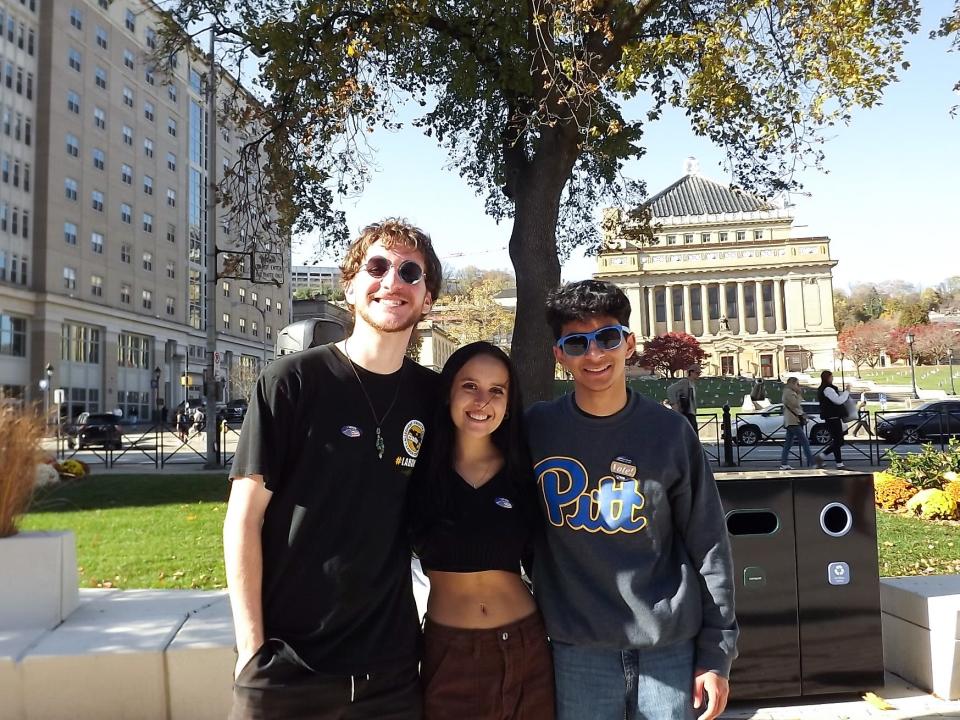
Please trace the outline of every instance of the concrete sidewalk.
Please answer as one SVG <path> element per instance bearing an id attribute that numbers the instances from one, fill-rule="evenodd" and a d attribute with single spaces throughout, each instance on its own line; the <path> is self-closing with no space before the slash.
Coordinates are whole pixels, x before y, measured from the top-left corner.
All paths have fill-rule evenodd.
<path id="1" fill-rule="evenodd" d="M 108 720 L 115 718 L 140 718 L 147 720 L 213 720 L 225 717 L 231 701 L 230 674 L 234 663 L 232 622 L 228 600 L 224 591 L 81 590 L 81 606 L 55 629 L 0 633 L 0 716 L 5 720 L 51 719 Z M 855 695 L 734 703 L 722 717 L 728 720 L 835 720 L 960 718 L 960 701 L 946 702 L 912 686 L 893 674 L 886 674 L 886 687 L 873 689 L 895 709 L 883 711 Z M 426 587 L 417 580 L 415 594 L 422 602 Z"/>
<path id="2" fill-rule="evenodd" d="M 895 709 L 883 710 L 855 695 L 824 696 L 807 699 L 776 700 L 763 702 L 731 702 L 725 713 L 720 717 L 724 720 L 860 720 L 882 718 L 889 720 L 908 720 L 928 718 L 960 718 L 960 701 L 943 700 L 913 686 L 894 674 L 887 672 L 885 676 L 885 687 L 871 690 Z"/>

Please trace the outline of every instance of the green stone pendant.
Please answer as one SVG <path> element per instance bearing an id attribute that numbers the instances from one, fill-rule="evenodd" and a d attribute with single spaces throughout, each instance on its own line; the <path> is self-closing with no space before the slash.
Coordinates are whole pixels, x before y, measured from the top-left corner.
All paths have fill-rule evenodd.
<path id="1" fill-rule="evenodd" d="M 376 428 L 376 439 L 375 446 L 378 452 L 378 458 L 382 460 L 383 456 L 385 447 L 381 432 L 380 426 Z"/>

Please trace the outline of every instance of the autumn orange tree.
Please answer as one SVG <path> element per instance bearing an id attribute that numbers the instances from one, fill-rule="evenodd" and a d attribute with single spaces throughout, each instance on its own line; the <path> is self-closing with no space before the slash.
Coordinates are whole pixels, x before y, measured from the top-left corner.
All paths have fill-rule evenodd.
<path id="1" fill-rule="evenodd" d="M 579 245 L 597 250 L 601 240 L 594 214 L 602 204 L 633 208 L 644 194 L 643 184 L 622 178 L 623 162 L 644 155 L 643 132 L 669 107 L 683 108 L 694 132 L 725 148 L 731 172 L 743 188 L 767 194 L 792 186 L 795 169 L 823 163 L 823 132 L 847 120 L 856 108 L 874 106 L 902 66 L 905 40 L 919 29 L 919 0 L 485 0 L 172 0 L 159 54 L 171 53 L 190 41 L 189 33 L 213 25 L 225 55 L 220 61 L 243 79 L 252 66 L 266 98 L 263 108 L 244 107 L 245 121 L 256 120 L 264 131 L 252 137 L 231 177 L 242 181 L 252 176 L 242 164 L 266 158 L 271 198 L 276 201 L 281 225 L 295 232 L 321 229 L 328 244 L 342 243 L 346 236 L 343 215 L 336 211 L 338 197 L 361 191 L 371 171 L 367 136 L 399 125 L 397 110 L 403 104 L 423 108 L 413 124 L 442 145 L 462 179 L 485 198 L 486 211 L 493 219 L 513 221 L 509 249 L 517 279 L 517 316 L 512 350 L 528 399 L 551 396 L 551 336 L 542 316 L 546 293 L 560 282 L 560 258 Z"/>

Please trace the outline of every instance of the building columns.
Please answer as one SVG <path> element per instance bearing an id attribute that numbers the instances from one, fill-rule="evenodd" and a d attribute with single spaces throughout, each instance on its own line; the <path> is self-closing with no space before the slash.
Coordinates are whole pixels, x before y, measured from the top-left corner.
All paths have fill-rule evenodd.
<path id="1" fill-rule="evenodd" d="M 649 331 L 648 337 L 652 338 L 656 336 L 656 286 L 649 286 L 647 290 L 648 305 L 647 306 L 648 313 Z"/>
<path id="2" fill-rule="evenodd" d="M 703 326 L 703 335 L 707 335 L 711 333 L 710 329 L 708 284 L 703 282 L 700 283 L 701 299 L 701 314 Z"/>
<path id="3" fill-rule="evenodd" d="M 687 334 L 692 335 L 692 322 L 691 287 L 690 283 L 683 283 L 683 290 L 684 312 L 684 327 Z"/>
<path id="4" fill-rule="evenodd" d="M 738 335 L 742 336 L 747 334 L 746 321 L 745 292 L 745 281 L 737 281 L 737 299 L 738 321 Z"/>
<path id="5" fill-rule="evenodd" d="M 672 295 L 674 286 L 670 284 L 665 284 L 665 303 L 666 321 L 667 325 L 666 332 L 672 332 L 674 319 L 673 314 L 673 299 Z"/>
<path id="6" fill-rule="evenodd" d="M 754 295 L 755 315 L 757 322 L 757 334 L 766 334 L 764 311 L 763 292 L 763 281 L 758 279 L 755 283 Z"/>
<path id="7" fill-rule="evenodd" d="M 773 290 L 775 314 L 775 332 L 780 333 L 784 332 L 783 309 L 783 300 L 782 293 L 784 280 L 778 279 L 773 281 Z"/>

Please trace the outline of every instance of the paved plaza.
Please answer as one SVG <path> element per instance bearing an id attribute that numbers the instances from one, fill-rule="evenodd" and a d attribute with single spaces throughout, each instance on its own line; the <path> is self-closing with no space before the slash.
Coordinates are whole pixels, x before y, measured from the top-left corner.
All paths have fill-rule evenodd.
<path id="1" fill-rule="evenodd" d="M 874 693 L 888 703 L 893 709 L 883 710 L 858 696 L 851 695 L 829 696 L 800 701 L 796 700 L 741 703 L 732 702 L 721 718 L 725 720 L 858 720 L 870 718 L 884 718 L 888 720 L 909 720 L 927 718 L 960 718 L 960 701 L 946 701 L 933 696 L 911 685 L 896 675 L 886 673 L 884 687 L 872 689 Z"/>

